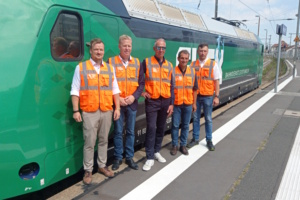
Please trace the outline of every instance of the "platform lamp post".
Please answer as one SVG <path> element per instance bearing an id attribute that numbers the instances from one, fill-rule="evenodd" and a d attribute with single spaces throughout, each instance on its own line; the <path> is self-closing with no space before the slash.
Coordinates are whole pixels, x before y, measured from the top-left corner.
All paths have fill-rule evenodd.
<path id="1" fill-rule="evenodd" d="M 266 33 L 265 45 L 265 49 L 267 49 L 267 36 L 268 30 L 267 29 L 263 29 L 267 32 Z"/>
<path id="2" fill-rule="evenodd" d="M 296 31 L 295 46 L 295 52 L 294 57 L 294 61 L 293 65 L 294 63 L 293 74 L 293 78 L 295 78 L 296 74 L 296 65 L 297 55 L 298 43 L 299 37 L 298 38 L 299 32 L 299 24 L 300 8 L 300 0 L 299 1 L 298 9 L 297 20 L 297 27 Z M 296 39 L 297 37 L 298 39 Z"/>
<path id="3" fill-rule="evenodd" d="M 258 17 L 258 31 L 257 35 L 259 36 L 260 26 L 260 17 L 261 16 L 257 15 L 254 17 Z"/>
<path id="4" fill-rule="evenodd" d="M 289 33 L 290 35 L 290 45 L 288 46 L 291 46 L 291 42 L 292 34 L 294 33 Z"/>
<path id="5" fill-rule="evenodd" d="M 278 34 L 279 35 L 278 48 L 277 65 L 276 72 L 275 85 L 274 92 L 277 93 L 278 80 L 279 72 L 280 59 L 281 49 L 281 41 L 282 35 L 286 35 L 287 27 L 283 24 L 281 25 L 277 25 L 276 30 L 276 34 Z"/>
<path id="6" fill-rule="evenodd" d="M 273 35 L 269 35 L 269 52 L 271 52 L 271 36 Z"/>

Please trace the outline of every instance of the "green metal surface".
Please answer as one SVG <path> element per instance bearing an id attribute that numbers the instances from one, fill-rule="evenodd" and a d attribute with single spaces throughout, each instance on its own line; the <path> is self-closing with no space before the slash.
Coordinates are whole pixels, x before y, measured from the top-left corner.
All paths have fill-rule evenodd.
<path id="1" fill-rule="evenodd" d="M 0 199 L 11 197 L 39 190 L 44 188 L 77 172 L 82 166 L 82 149 L 83 141 L 81 124 L 74 121 L 72 117 L 72 105 L 70 97 L 71 84 L 74 71 L 78 62 L 57 62 L 51 57 L 50 33 L 58 15 L 63 10 L 75 11 L 81 15 L 83 22 L 84 45 L 95 37 L 101 37 L 105 44 L 105 60 L 119 53 L 118 44 L 118 37 L 122 34 L 131 35 L 134 42 L 132 54 L 141 60 L 154 54 L 152 47 L 155 39 L 137 38 L 120 18 L 111 16 L 113 13 L 96 1 L 66 0 L 62 1 L 18 0 L 0 1 L 0 11 L 1 15 L 0 22 L 0 57 L 1 63 L 0 84 L 0 100 L 1 104 L 0 127 L 0 174 L 2 181 L 0 192 Z M 223 81 L 249 74 L 255 74 L 262 69 L 262 58 L 260 50 L 246 49 L 225 46 L 224 52 L 223 75 Z M 171 41 L 167 41 L 166 57 L 175 67 L 177 51 L 179 47 L 197 48 L 197 44 Z M 20 179 L 19 172 L 21 167 L 32 162 L 37 163 L 41 169 L 35 178 L 28 180 Z M 89 49 L 85 45 L 83 61 L 89 58 Z M 261 81 L 261 70 L 259 76 Z"/>

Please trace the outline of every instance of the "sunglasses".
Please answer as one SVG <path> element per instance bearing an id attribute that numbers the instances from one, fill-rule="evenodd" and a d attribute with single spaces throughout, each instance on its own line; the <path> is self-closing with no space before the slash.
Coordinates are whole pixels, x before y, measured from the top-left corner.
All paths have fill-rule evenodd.
<path id="1" fill-rule="evenodd" d="M 164 47 L 156 46 L 156 49 L 159 50 L 166 50 L 166 47 Z"/>

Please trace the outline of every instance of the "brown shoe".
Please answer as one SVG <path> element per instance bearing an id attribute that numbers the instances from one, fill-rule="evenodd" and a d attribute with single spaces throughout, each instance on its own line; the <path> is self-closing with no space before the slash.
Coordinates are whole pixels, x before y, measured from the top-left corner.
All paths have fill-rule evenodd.
<path id="1" fill-rule="evenodd" d="M 83 179 L 83 183 L 87 185 L 91 184 L 92 180 L 92 172 L 85 171 Z"/>
<path id="2" fill-rule="evenodd" d="M 170 154 L 174 156 L 175 155 L 177 154 L 178 148 L 177 146 L 172 146 L 172 150 L 171 148 Z"/>
<path id="3" fill-rule="evenodd" d="M 104 168 L 98 168 L 98 172 L 106 176 L 107 177 L 114 177 L 114 172 L 110 171 L 107 167 L 102 167 Z"/>
<path id="4" fill-rule="evenodd" d="M 181 153 L 185 155 L 189 155 L 189 153 L 186 147 L 187 146 L 180 146 L 180 149 L 179 149 Z"/>

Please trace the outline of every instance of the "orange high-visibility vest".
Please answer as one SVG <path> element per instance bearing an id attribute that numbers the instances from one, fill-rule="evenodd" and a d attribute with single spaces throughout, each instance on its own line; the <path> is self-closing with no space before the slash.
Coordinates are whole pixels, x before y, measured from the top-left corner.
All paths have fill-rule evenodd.
<path id="1" fill-rule="evenodd" d="M 88 112 L 95 112 L 99 107 L 101 111 L 107 111 L 112 110 L 113 101 L 112 84 L 114 79 L 113 72 L 113 67 L 103 61 L 100 67 L 100 72 L 98 75 L 89 59 L 86 62 L 79 63 L 81 84 L 79 93 L 80 105 L 81 110 Z"/>
<path id="2" fill-rule="evenodd" d="M 186 71 L 184 75 L 182 73 L 178 66 L 176 66 L 175 69 L 175 85 L 174 89 L 175 99 L 174 104 L 177 105 L 182 105 L 183 103 L 187 105 L 189 105 L 193 104 L 193 89 L 195 78 L 195 71 L 189 67 L 186 68 Z"/>
<path id="3" fill-rule="evenodd" d="M 198 79 L 198 89 L 197 94 L 203 95 L 207 95 L 212 96 L 214 93 L 214 81 L 213 68 L 215 64 L 215 61 L 213 61 L 210 59 L 208 59 L 205 63 L 203 67 L 201 68 L 199 60 L 193 61 L 190 66 L 191 68 L 195 69 L 195 72 Z"/>
<path id="4" fill-rule="evenodd" d="M 66 54 L 68 53 L 64 54 L 58 58 L 75 58 L 70 54 Z"/>
<path id="5" fill-rule="evenodd" d="M 116 75 L 116 77 L 120 91 L 121 91 L 120 96 L 121 97 L 125 98 L 125 97 L 133 94 L 137 89 L 139 85 L 138 82 L 140 63 L 138 59 L 136 58 L 131 57 L 131 59 L 128 64 L 127 68 L 125 68 L 121 59 L 119 56 L 114 56 L 116 57 L 109 58 L 109 64 L 110 64 L 114 67 Z"/>
<path id="6" fill-rule="evenodd" d="M 165 98 L 170 98 L 171 96 L 170 88 L 171 86 L 171 78 L 173 70 L 173 66 L 172 65 L 169 61 L 165 60 L 162 65 L 161 68 L 158 62 L 154 56 L 153 56 L 149 58 L 146 58 L 146 65 L 145 84 L 145 88 L 146 92 L 150 94 L 152 99 L 156 99 L 160 97 L 161 96 Z"/>

